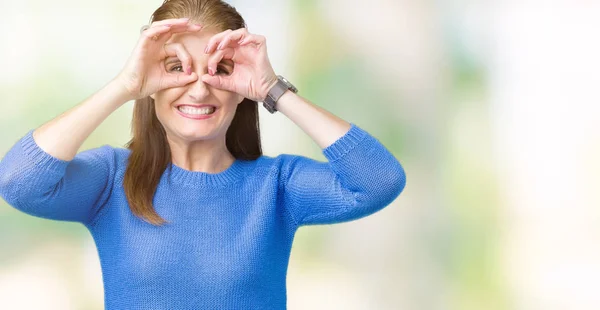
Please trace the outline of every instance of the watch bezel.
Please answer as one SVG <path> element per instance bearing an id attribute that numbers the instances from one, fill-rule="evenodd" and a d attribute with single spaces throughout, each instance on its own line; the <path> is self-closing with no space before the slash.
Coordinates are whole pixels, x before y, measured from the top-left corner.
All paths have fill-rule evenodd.
<path id="1" fill-rule="evenodd" d="M 288 89 L 295 93 L 299 92 L 298 91 L 296 87 L 288 80 L 284 77 L 280 75 L 278 75 L 278 79 L 280 79 L 283 83 L 287 85 Z"/>

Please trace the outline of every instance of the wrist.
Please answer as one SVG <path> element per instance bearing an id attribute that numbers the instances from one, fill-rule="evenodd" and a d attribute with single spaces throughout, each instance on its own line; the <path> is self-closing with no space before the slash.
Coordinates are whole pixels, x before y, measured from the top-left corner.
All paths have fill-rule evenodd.
<path id="1" fill-rule="evenodd" d="M 277 76 L 275 75 L 272 76 L 272 77 L 268 79 L 266 83 L 265 82 L 266 87 L 262 94 L 261 93 L 261 98 L 260 102 L 264 102 L 271 89 L 277 84 L 278 80 Z"/>
<path id="2" fill-rule="evenodd" d="M 129 89 L 121 76 L 118 76 L 114 78 L 109 82 L 110 87 L 113 91 L 117 92 L 118 97 L 122 99 L 125 102 L 132 101 L 130 100 L 135 100 L 136 98 Z"/>
<path id="3" fill-rule="evenodd" d="M 263 102 L 263 106 L 272 114 L 277 111 L 276 105 L 278 100 L 285 94 L 289 91 L 297 94 L 298 90 L 295 86 L 282 76 L 277 76 L 277 80 L 270 88 Z"/>

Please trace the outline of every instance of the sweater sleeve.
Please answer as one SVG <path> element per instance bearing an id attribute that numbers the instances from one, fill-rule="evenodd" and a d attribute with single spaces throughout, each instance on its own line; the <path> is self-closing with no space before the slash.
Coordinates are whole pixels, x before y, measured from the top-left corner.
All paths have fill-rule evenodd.
<path id="1" fill-rule="evenodd" d="M 0 195 L 8 204 L 25 213 L 38 217 L 56 220 L 80 222 L 87 225 L 93 222 L 101 207 L 109 198 L 116 169 L 116 158 L 114 150 L 110 145 L 104 145 L 100 147 L 79 152 L 72 160 L 66 161 L 53 157 L 38 146 L 33 137 L 32 129 L 11 148 L 0 162 Z"/>
<path id="2" fill-rule="evenodd" d="M 329 162 L 323 162 L 305 157 L 286 154 L 287 159 L 282 170 L 281 182 L 284 204 L 290 213 L 297 226 L 308 225 L 341 223 L 361 218 L 377 212 L 388 205 L 398 197 L 404 188 L 406 180 L 404 169 L 397 159 L 375 138 L 351 122 L 351 128 L 345 135 L 323 150 L 324 155 Z"/>

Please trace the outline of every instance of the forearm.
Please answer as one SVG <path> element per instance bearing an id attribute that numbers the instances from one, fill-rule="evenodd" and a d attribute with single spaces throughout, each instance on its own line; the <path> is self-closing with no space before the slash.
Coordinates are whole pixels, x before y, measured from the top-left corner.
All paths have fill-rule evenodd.
<path id="1" fill-rule="evenodd" d="M 79 104 L 39 127 L 34 131 L 33 136 L 35 141 L 40 147 L 44 151 L 57 158 L 68 161 L 72 160 L 83 143 L 96 128 L 113 112 L 129 100 L 127 93 L 124 87 L 112 80 L 108 84 Z"/>
<path id="2" fill-rule="evenodd" d="M 336 116 L 324 109 L 312 103 L 291 91 L 288 91 L 280 97 L 276 104 L 276 109 L 290 119 L 306 133 L 323 149 L 324 149 L 343 136 L 351 127 L 350 123 Z"/>

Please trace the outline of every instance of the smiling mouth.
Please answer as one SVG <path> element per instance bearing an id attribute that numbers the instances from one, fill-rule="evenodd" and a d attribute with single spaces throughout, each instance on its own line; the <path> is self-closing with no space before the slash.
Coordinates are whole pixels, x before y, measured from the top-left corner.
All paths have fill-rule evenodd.
<path id="1" fill-rule="evenodd" d="M 196 116 L 211 115 L 215 113 L 217 109 L 216 107 L 212 106 L 196 107 L 182 105 L 177 107 L 177 110 L 184 114 L 192 116 Z"/>
<path id="2" fill-rule="evenodd" d="M 176 112 L 181 116 L 188 119 L 200 121 L 201 120 L 205 120 L 212 119 L 216 114 L 219 108 L 212 106 L 206 106 L 201 108 L 197 108 L 186 106 L 175 107 Z"/>

